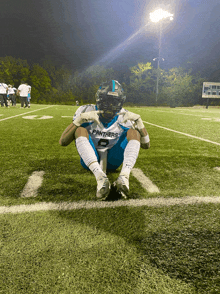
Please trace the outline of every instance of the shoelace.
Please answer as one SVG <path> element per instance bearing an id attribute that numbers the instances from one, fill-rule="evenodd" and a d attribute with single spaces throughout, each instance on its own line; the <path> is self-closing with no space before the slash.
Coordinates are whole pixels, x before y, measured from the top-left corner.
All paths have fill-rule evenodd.
<path id="1" fill-rule="evenodd" d="M 106 177 L 102 177 L 101 179 L 100 177 L 100 182 L 103 178 L 104 180 L 104 184 L 103 182 L 102 187 L 104 187 L 108 186 L 108 181 Z"/>

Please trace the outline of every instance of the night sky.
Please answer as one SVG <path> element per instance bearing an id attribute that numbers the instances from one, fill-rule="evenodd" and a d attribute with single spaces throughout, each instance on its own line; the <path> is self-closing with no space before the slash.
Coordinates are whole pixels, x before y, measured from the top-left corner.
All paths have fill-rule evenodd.
<path id="1" fill-rule="evenodd" d="M 117 64 L 132 66 L 140 62 L 153 62 L 152 59 L 158 56 L 158 38 L 159 26 L 150 22 L 149 13 L 159 7 L 174 14 L 173 22 L 167 22 L 162 25 L 162 39 L 161 56 L 165 59 L 161 67 L 167 68 L 183 66 L 196 70 L 200 70 L 211 65 L 220 59 L 220 0 L 169 0 L 165 1 L 147 0 L 67 0 L 63 1 L 53 0 L 8 0 L 2 1 L 0 12 L 1 19 L 0 34 L 0 57 L 9 56 L 25 59 L 32 63 L 40 63 L 45 60 L 49 59 L 56 65 L 64 65 L 73 71 L 81 71 L 94 64 L 100 64 L 100 60 L 106 60 L 106 64 L 110 66 Z M 141 31 L 130 41 L 125 41 L 139 30 Z M 113 50 L 122 44 L 123 48 L 119 50 Z M 109 51 L 115 53 L 109 55 Z"/>

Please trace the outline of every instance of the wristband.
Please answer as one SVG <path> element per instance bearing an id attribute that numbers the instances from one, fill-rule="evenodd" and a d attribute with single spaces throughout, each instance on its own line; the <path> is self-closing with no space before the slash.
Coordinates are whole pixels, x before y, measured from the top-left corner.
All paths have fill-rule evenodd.
<path id="1" fill-rule="evenodd" d="M 137 118 L 139 119 L 135 121 L 137 128 L 138 129 L 140 130 L 144 128 L 145 127 L 141 118 Z"/>
<path id="2" fill-rule="evenodd" d="M 140 143 L 144 144 L 142 143 L 149 143 L 150 142 L 149 135 L 148 135 L 144 137 L 141 137 L 140 142 Z"/>

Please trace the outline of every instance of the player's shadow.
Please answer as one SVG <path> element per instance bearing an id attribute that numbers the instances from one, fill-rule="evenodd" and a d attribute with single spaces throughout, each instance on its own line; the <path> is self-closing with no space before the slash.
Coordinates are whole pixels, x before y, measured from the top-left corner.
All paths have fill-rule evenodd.
<path id="1" fill-rule="evenodd" d="M 106 201 L 116 201 L 124 199 L 120 193 L 118 191 L 117 193 L 116 186 L 115 188 L 112 184 L 110 192 L 107 198 L 106 197 Z"/>

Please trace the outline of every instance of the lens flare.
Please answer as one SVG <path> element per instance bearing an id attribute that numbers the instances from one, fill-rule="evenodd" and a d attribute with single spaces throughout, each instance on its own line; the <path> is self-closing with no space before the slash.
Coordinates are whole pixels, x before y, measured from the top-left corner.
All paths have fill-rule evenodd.
<path id="1" fill-rule="evenodd" d="M 95 65 L 103 65 L 105 66 L 110 63 L 116 58 L 125 52 L 123 51 L 136 40 L 146 28 L 150 23 L 147 24 L 139 29 L 139 30 L 132 35 L 123 42 L 114 48 L 97 62 L 96 63 Z"/>

